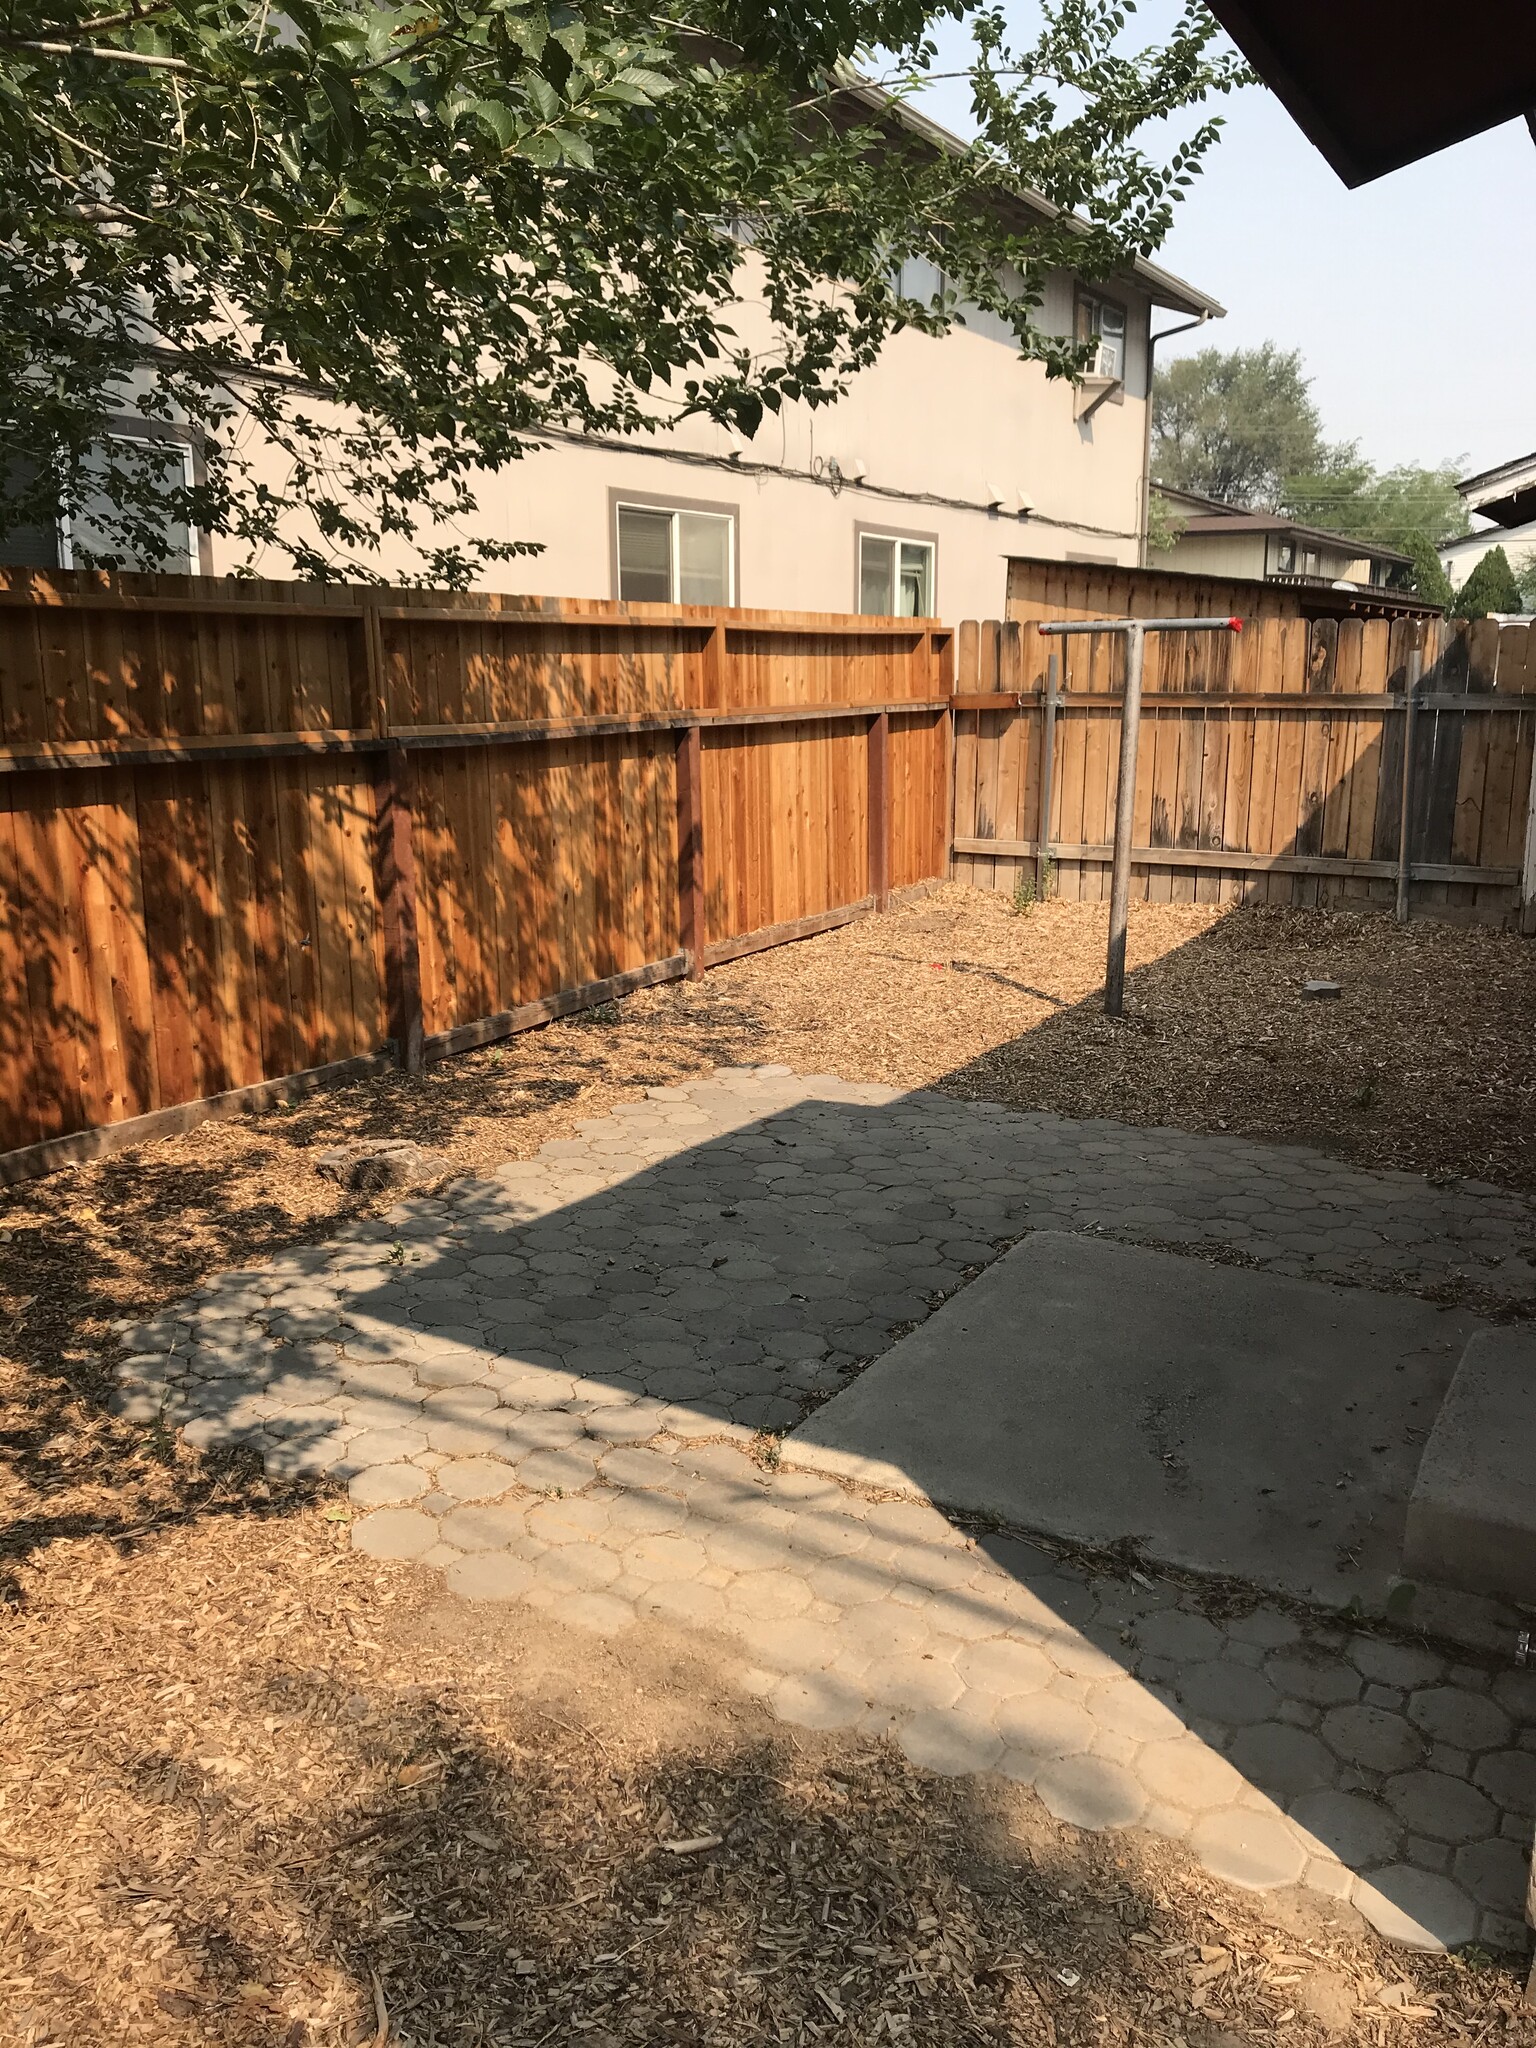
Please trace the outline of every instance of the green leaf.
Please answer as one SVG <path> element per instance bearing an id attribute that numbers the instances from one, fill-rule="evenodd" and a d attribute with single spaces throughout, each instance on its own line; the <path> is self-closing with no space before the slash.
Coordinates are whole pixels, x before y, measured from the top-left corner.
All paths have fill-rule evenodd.
<path id="1" fill-rule="evenodd" d="M 477 98 L 468 100 L 460 104 L 454 116 L 456 122 L 468 116 L 485 128 L 503 150 L 511 148 L 519 132 L 520 124 L 510 109 L 500 102 Z"/>

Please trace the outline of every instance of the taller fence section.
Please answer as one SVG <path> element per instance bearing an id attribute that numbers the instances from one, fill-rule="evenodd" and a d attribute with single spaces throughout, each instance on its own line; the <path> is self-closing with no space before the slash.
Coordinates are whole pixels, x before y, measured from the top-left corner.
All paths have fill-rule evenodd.
<path id="1" fill-rule="evenodd" d="M 158 1136 L 210 1113 L 399 1058 L 428 1060 L 576 1008 L 846 919 L 945 869 L 950 736 L 951 636 L 931 623 L 218 581 L 12 572 L 0 582 L 0 1148 L 0 1179 L 14 1179 L 95 1148 L 87 1133 Z"/>
<path id="2" fill-rule="evenodd" d="M 1501 923 L 1536 902 L 1536 818 L 1532 809 L 1533 742 L 1536 738 L 1536 640 L 1525 623 L 1282 616 L 1250 616 L 1241 635 L 1169 634 L 1148 642 L 1137 774 L 1133 892 L 1144 900 L 1392 907 L 1403 879 L 1413 908 L 1430 914 Z M 1046 882 L 1070 901 L 1108 898 L 1122 688 L 1123 635 L 1046 640 L 1031 617 L 961 624 L 957 637 L 953 875 L 959 880 L 1009 891 Z"/>

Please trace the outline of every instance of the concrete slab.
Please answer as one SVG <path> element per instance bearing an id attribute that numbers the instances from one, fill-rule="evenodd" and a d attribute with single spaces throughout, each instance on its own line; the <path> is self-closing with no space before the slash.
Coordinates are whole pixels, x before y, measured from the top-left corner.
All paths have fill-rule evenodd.
<path id="1" fill-rule="evenodd" d="M 1409 1574 L 1477 1593 L 1536 1607 L 1536 1333 L 1525 1327 L 1479 1331 L 1466 1348 L 1423 1454 L 1408 1510 L 1403 1569 Z"/>
<path id="2" fill-rule="evenodd" d="M 1017 1525 L 1100 1546 L 1130 1539 L 1164 1562 L 1235 1576 L 1310 1600 L 1382 1609 L 1401 1558 L 1406 1510 L 1422 1443 L 1477 1319 L 1409 1298 L 1334 1287 L 1044 1231 L 1028 1237 L 785 1439 L 785 1462 L 925 1495 L 946 1507 L 993 1513 Z"/>

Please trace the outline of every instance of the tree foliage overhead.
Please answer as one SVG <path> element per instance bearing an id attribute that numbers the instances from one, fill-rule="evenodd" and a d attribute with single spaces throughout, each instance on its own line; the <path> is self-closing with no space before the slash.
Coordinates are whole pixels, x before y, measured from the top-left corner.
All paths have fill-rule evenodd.
<path id="1" fill-rule="evenodd" d="M 109 492 L 123 507 L 103 550 L 155 558 L 167 511 L 251 549 L 277 548 L 302 575 L 363 574 L 384 539 L 415 539 L 424 577 L 453 583 L 528 543 L 466 538 L 476 472 L 516 460 L 542 428 L 630 435 L 700 414 L 747 433 L 786 402 L 829 403 L 901 326 L 943 331 L 963 298 L 1008 317 L 1024 353 L 1058 376 L 1081 371 L 1083 350 L 1035 324 L 1040 288 L 1053 266 L 1105 275 L 1157 247 L 1218 123 L 1159 157 L 1142 145 L 1145 127 L 1241 80 L 1195 0 L 1160 48 L 1126 52 L 1127 0 L 1043 0 L 1036 42 L 1012 48 L 1000 6 L 961 0 L 679 0 L 665 17 L 624 0 L 407 0 L 375 7 L 300 0 L 13 0 L 0 14 L 0 431 L 11 462 L 10 524 L 46 520 L 101 485 L 104 434 L 127 411 L 194 428 L 205 452 L 199 481 L 167 488 L 121 440 L 106 442 Z M 952 153 L 919 145 L 884 102 L 850 89 L 849 61 L 873 46 L 893 52 L 896 104 L 934 64 L 930 26 L 942 17 L 970 21 L 976 144 Z M 737 329 L 744 246 L 772 326 L 768 345 L 749 346 Z M 909 257 L 927 257 L 950 281 L 937 303 L 904 298 L 892 280 Z M 1021 210 L 1009 197 L 1024 186 L 1080 219 Z"/>

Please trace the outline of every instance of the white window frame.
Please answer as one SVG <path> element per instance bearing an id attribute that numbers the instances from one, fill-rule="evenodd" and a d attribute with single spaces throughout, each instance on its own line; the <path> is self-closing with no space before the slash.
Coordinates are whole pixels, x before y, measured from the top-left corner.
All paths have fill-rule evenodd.
<path id="1" fill-rule="evenodd" d="M 1125 303 L 1080 286 L 1077 293 L 1078 327 L 1088 330 L 1076 336 L 1079 341 L 1095 340 L 1098 350 L 1089 374 L 1111 379 L 1123 388 L 1127 378 L 1129 338 L 1129 312 Z M 1103 368 L 1104 343 L 1102 321 L 1106 310 L 1117 315 L 1120 323 L 1118 343 L 1120 361 L 1118 370 L 1113 371 Z"/>
<path id="2" fill-rule="evenodd" d="M 615 597 L 621 597 L 623 574 L 620 516 L 625 510 L 668 518 L 670 527 L 669 554 L 670 603 L 681 603 L 681 557 L 679 522 L 685 516 L 717 521 L 726 527 L 727 594 L 723 603 L 731 608 L 737 603 L 736 586 L 737 517 L 734 509 L 633 497 L 614 493 L 612 499 Z"/>
<path id="3" fill-rule="evenodd" d="M 855 575 L 855 608 L 859 616 L 904 617 L 909 615 L 899 612 L 865 613 L 863 607 L 864 548 L 867 541 L 887 545 L 893 549 L 891 585 L 893 600 L 899 595 L 901 566 L 900 551 L 902 547 L 922 548 L 927 554 L 927 610 L 913 615 L 919 617 L 937 616 L 937 537 L 930 534 L 903 533 L 859 525 L 856 530 Z"/>
<path id="4" fill-rule="evenodd" d="M 180 450 L 183 463 L 183 481 L 190 488 L 196 481 L 194 454 L 191 444 L 179 435 L 157 433 L 151 430 L 138 431 L 126 427 L 110 429 L 104 438 L 108 441 L 135 442 L 141 445 Z M 200 567 L 200 535 L 198 529 L 189 525 L 187 531 L 187 549 L 183 567 L 174 567 L 169 562 L 160 564 L 154 573 L 198 574 Z M 70 514 L 64 511 L 58 521 L 60 568 L 70 570 L 75 568 Z"/>

